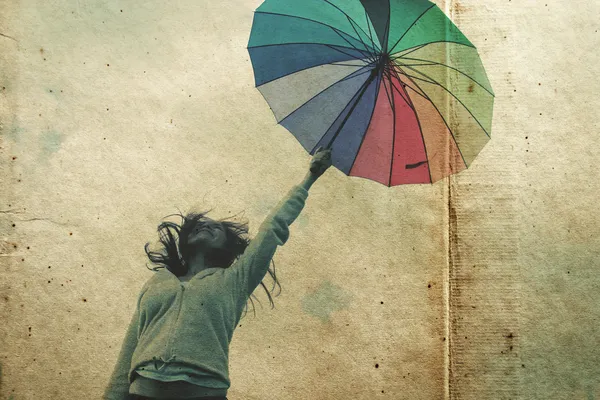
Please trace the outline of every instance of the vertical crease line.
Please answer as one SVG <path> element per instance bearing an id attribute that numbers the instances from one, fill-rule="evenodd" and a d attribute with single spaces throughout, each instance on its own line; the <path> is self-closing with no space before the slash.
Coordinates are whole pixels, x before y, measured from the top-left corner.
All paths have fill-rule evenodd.
<path id="1" fill-rule="evenodd" d="M 445 187 L 446 191 L 447 203 L 446 217 L 447 225 L 446 257 L 445 308 L 446 312 L 445 319 L 445 326 L 446 342 L 444 358 L 445 362 L 444 375 L 444 396 L 446 400 L 453 400 L 452 387 L 453 361 L 452 346 L 453 339 L 451 326 L 452 322 L 452 289 L 453 259 L 453 250 L 452 246 L 454 223 L 451 219 L 451 214 L 453 206 L 452 201 L 452 176 L 448 176 L 448 183 Z M 453 0 L 444 1 L 445 14 L 451 18 L 453 17 Z M 449 113 L 449 99 L 446 95 L 446 109 Z M 448 61 L 449 56 L 446 49 L 446 64 Z"/>

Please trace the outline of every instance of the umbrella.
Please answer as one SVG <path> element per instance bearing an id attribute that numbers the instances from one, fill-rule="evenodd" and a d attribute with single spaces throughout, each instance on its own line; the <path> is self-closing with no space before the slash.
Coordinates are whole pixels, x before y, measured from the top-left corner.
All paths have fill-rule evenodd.
<path id="1" fill-rule="evenodd" d="M 494 93 L 475 47 L 434 3 L 422 0 L 266 0 L 255 12 L 248 48 L 254 72 L 255 84 L 271 108 L 278 122 L 293 134 L 306 151 L 313 155 L 319 147 L 331 148 L 333 165 L 347 175 L 366 178 L 388 185 L 433 183 L 469 167 L 490 138 Z"/>

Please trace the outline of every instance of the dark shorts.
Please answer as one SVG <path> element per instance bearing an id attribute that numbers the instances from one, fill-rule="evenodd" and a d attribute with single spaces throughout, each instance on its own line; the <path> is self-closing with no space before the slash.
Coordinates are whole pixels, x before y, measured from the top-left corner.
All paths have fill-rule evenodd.
<path id="1" fill-rule="evenodd" d="M 227 398 L 225 397 L 219 396 L 221 397 L 202 397 L 188 398 L 184 400 L 227 400 Z M 181 399 L 161 399 L 142 396 L 134 395 L 132 395 L 132 400 L 183 400 Z"/>

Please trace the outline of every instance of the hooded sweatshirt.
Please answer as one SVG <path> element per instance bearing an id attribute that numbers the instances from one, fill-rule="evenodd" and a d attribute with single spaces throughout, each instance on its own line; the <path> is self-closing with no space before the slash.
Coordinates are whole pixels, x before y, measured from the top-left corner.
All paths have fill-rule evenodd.
<path id="1" fill-rule="evenodd" d="M 240 257 L 229 268 L 208 268 L 198 273 L 187 282 L 183 282 L 166 269 L 159 270 L 144 284 L 137 299 L 136 307 L 121 348 L 116 365 L 104 394 L 105 400 L 124 400 L 130 398 L 129 389 L 136 375 L 162 382 L 185 381 L 211 390 L 210 394 L 225 396 L 230 385 L 228 363 L 229 346 L 232 336 L 250 296 L 265 276 L 277 247 L 282 245 L 289 239 L 289 228 L 304 207 L 309 192 L 299 185 L 292 188 L 262 223 L 257 234 Z"/>

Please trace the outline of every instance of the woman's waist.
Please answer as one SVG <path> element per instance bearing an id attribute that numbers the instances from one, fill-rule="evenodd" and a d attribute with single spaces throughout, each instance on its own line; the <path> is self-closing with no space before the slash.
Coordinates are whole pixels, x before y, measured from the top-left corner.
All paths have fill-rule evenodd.
<path id="1" fill-rule="evenodd" d="M 129 392 L 139 396 L 145 396 L 153 398 L 165 398 L 190 399 L 208 397 L 220 397 L 225 398 L 227 392 L 227 388 L 215 388 L 200 386 L 196 384 L 181 380 L 167 382 L 148 378 L 135 373 L 135 378 L 131 384 Z"/>

